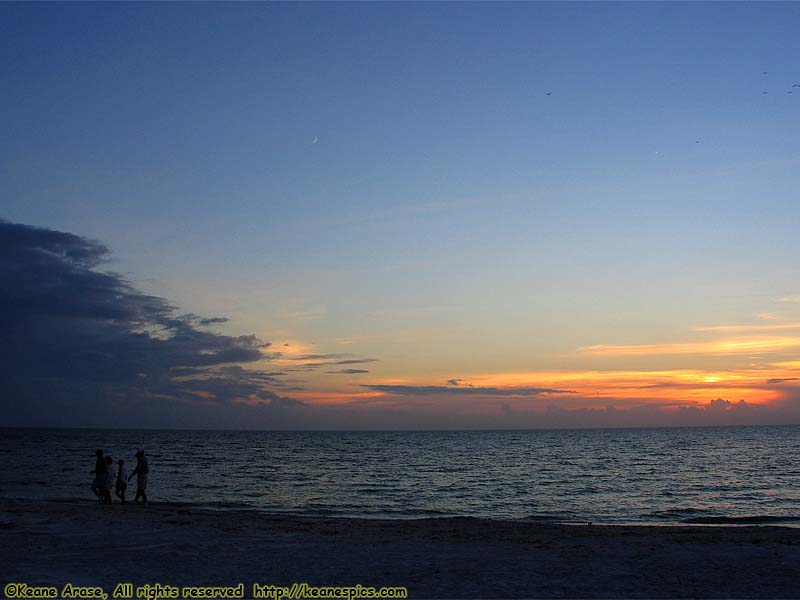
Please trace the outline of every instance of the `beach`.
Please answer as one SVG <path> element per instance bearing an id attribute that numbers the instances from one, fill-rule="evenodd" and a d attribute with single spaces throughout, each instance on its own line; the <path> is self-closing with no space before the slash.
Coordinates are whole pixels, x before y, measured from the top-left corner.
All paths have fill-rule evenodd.
<path id="1" fill-rule="evenodd" d="M 304 582 L 314 586 L 406 586 L 410 598 L 800 598 L 800 529 L 781 526 L 665 526 L 560 524 L 531 521 L 464 518 L 400 519 L 362 519 L 274 515 L 252 510 L 209 510 L 176 503 L 102 506 L 88 500 L 64 499 L 56 500 L 0 500 L 0 562 L 3 566 L 3 586 L 12 581 L 33 586 L 102 586 L 110 595 L 116 583 L 222 586 L 244 583 L 247 598 L 254 583 L 283 586 Z"/>

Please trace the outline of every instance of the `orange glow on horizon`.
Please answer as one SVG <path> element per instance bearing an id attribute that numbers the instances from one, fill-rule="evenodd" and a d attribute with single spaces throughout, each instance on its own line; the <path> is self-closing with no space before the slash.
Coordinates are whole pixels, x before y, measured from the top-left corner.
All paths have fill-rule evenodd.
<path id="1" fill-rule="evenodd" d="M 459 378 L 465 388 L 490 388 L 507 391 L 530 388 L 558 389 L 564 392 L 509 396 L 503 395 L 504 401 L 543 407 L 552 404 L 568 403 L 573 406 L 596 407 L 599 401 L 618 406 L 652 404 L 664 406 L 682 406 L 703 405 L 720 398 L 733 402 L 744 400 L 750 404 L 768 404 L 784 399 L 787 387 L 800 386 L 800 381 L 793 382 L 791 376 L 798 373 L 779 368 L 766 368 L 735 371 L 671 370 L 655 371 L 595 371 L 589 370 L 538 372 L 462 374 Z M 454 392 L 436 400 L 440 403 L 496 403 L 498 397 L 489 391 L 484 395 L 471 393 L 469 397 L 457 395 L 459 386 L 444 385 L 448 378 L 426 378 L 410 384 L 406 378 L 399 384 L 396 379 L 370 382 L 374 385 L 405 385 L 411 387 L 433 386 L 450 388 Z M 326 400 L 331 403 L 352 398 L 365 398 L 382 396 L 403 397 L 402 393 L 385 391 L 353 394 L 324 394 Z M 320 398 L 323 394 L 311 395 Z"/>
<path id="2" fill-rule="evenodd" d="M 292 397 L 312 405 L 380 405 L 401 408 L 431 408 L 471 413 L 496 411 L 499 405 L 513 406 L 515 410 L 544 411 L 550 406 L 572 409 L 613 407 L 620 409 L 648 406 L 661 408 L 704 407 L 718 398 L 731 403 L 745 402 L 749 405 L 769 405 L 788 398 L 792 389 L 800 388 L 800 361 L 782 360 L 779 352 L 800 347 L 800 335 L 743 335 L 704 340 L 647 344 L 599 344 L 580 347 L 568 356 L 572 359 L 582 357 L 584 362 L 594 357 L 626 359 L 677 355 L 737 356 L 738 366 L 727 369 L 716 366 L 711 368 L 575 369 L 496 372 L 437 372 L 413 375 L 401 372 L 370 375 L 356 381 L 313 380 L 313 388 L 291 393 Z M 789 321 L 778 323 L 773 321 L 762 324 L 746 325 L 722 325 L 694 328 L 699 332 L 750 332 L 800 329 L 800 322 Z M 311 349 L 306 345 L 303 352 L 288 353 L 282 359 L 292 364 Z M 751 355 L 773 353 L 774 360 L 755 358 Z"/>

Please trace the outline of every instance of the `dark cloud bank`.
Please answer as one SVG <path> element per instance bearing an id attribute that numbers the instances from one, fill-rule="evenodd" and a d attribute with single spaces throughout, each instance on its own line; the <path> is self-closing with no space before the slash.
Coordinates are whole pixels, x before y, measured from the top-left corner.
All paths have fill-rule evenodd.
<path id="1" fill-rule="evenodd" d="M 567 390 L 562 390 L 547 388 L 507 388 L 483 387 L 459 384 L 461 380 L 451 380 L 447 382 L 455 387 L 429 385 L 423 386 L 399 385 L 364 385 L 369 389 L 397 395 L 410 396 L 431 396 L 444 395 L 467 396 L 484 396 L 488 397 L 511 396 L 530 397 L 545 394 L 551 394 L 574 393 Z"/>
<path id="2" fill-rule="evenodd" d="M 262 360 L 269 344 L 252 335 L 227 337 L 208 329 L 228 319 L 182 315 L 166 299 L 142 293 L 120 275 L 101 269 L 111 253 L 105 245 L 72 234 L 0 221 L 0 329 L 4 337 L 0 349 L 0 391 L 5 425 L 103 426 L 107 427 L 243 425 L 255 418 L 263 427 L 288 410 L 302 408 L 302 404 L 268 390 L 266 386 L 279 387 L 282 373 L 242 369 L 242 365 Z M 244 398 L 255 406 L 241 406 Z"/>
<path id="3" fill-rule="evenodd" d="M 798 402 L 791 398 L 772 408 L 718 400 L 703 408 L 683 408 L 667 417 L 657 406 L 619 410 L 609 407 L 568 411 L 553 405 L 558 396 L 570 391 L 541 388 L 507 389 L 475 387 L 455 379 L 445 386 L 366 385 L 386 395 L 372 402 L 342 406 L 311 406 L 276 391 L 296 389 L 296 381 L 283 379 L 291 369 L 273 370 L 263 368 L 277 353 L 255 335 L 229 336 L 213 330 L 228 319 L 181 314 L 168 300 L 142 292 L 120 275 L 106 270 L 111 251 L 101 243 L 68 233 L 0 221 L 0 390 L 1 426 L 159 427 L 290 429 L 391 429 L 571 427 L 770 423 L 799 422 Z M 366 364 L 376 360 L 341 354 L 303 355 L 296 360 L 325 360 L 309 366 Z M 452 401 L 497 400 L 495 412 L 454 414 Z M 539 410 L 519 411 L 505 402 L 528 400 Z M 352 375 L 368 373 L 365 369 L 343 368 L 335 372 Z M 437 405 L 437 400 L 450 402 L 448 406 Z"/>

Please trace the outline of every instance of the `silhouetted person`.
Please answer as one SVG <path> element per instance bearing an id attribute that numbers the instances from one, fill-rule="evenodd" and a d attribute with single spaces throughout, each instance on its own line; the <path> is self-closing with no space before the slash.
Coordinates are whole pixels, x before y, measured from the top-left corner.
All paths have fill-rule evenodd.
<path id="1" fill-rule="evenodd" d="M 95 453 L 96 459 L 95 468 L 89 473 L 95 475 L 92 485 L 92 491 L 99 498 L 100 503 L 104 503 L 104 497 L 102 492 L 104 481 L 107 471 L 106 462 L 101 449 L 97 449 Z"/>
<path id="2" fill-rule="evenodd" d="M 113 483 L 114 470 L 113 465 L 113 460 L 111 456 L 105 455 L 106 469 L 106 473 L 104 477 L 102 488 L 102 495 L 105 504 L 112 504 L 111 491 Z"/>
<path id="3" fill-rule="evenodd" d="M 124 460 L 118 460 L 118 465 L 115 488 L 115 495 L 120 499 L 122 504 L 126 503 L 125 497 L 127 486 L 127 469 L 124 465 Z"/>
<path id="4" fill-rule="evenodd" d="M 129 481 L 135 474 L 137 477 L 137 488 L 134 501 L 138 503 L 140 496 L 145 505 L 147 502 L 146 489 L 149 470 L 149 466 L 143 450 L 139 450 L 136 452 L 137 464 L 135 469 L 128 478 Z"/>

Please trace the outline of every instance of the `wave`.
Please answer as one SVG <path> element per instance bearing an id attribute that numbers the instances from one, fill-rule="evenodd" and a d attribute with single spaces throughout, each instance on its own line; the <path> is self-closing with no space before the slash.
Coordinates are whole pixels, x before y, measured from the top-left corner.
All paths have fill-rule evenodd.
<path id="1" fill-rule="evenodd" d="M 800 521 L 800 516 L 757 515 L 753 516 L 742 516 L 738 517 L 728 516 L 716 516 L 694 517 L 684 519 L 680 522 L 690 524 L 752 524 L 781 523 L 796 522 Z"/>
<path id="2" fill-rule="evenodd" d="M 680 508 L 673 508 L 662 510 L 654 511 L 642 514 L 642 517 L 648 520 L 650 519 L 665 520 L 679 520 L 683 518 L 689 518 L 690 515 L 705 514 L 712 512 L 708 509 L 692 507 L 682 507 Z"/>

